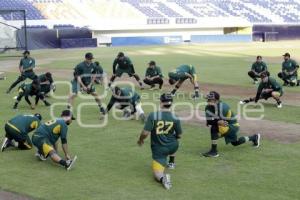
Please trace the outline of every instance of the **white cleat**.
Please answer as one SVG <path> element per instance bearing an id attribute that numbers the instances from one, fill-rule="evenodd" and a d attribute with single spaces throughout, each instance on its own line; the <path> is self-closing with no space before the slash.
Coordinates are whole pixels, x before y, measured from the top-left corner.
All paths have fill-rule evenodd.
<path id="1" fill-rule="evenodd" d="M 168 163 L 167 166 L 167 168 L 172 170 L 175 169 L 176 166 L 175 163 Z"/>
<path id="2" fill-rule="evenodd" d="M 38 159 L 42 161 L 46 161 L 48 159 L 46 157 L 38 152 L 36 152 L 35 155 Z"/>
<path id="3" fill-rule="evenodd" d="M 261 136 L 260 133 L 258 133 L 254 136 L 256 136 L 254 143 L 253 141 L 253 146 L 256 148 L 258 148 L 260 145 Z"/>
<path id="4" fill-rule="evenodd" d="M 162 183 L 164 187 L 164 188 L 168 190 L 172 187 L 170 174 L 165 174 L 163 178 Z"/>
<path id="5" fill-rule="evenodd" d="M 241 105 L 244 105 L 246 103 L 243 101 L 239 101 L 240 106 Z"/>
<path id="6" fill-rule="evenodd" d="M 277 103 L 277 108 L 282 108 L 282 103 L 278 104 Z"/>
<path id="7" fill-rule="evenodd" d="M 67 162 L 66 170 L 69 171 L 74 165 L 77 159 L 77 156 L 74 156 L 74 158 L 70 160 L 65 161 Z"/>
<path id="8" fill-rule="evenodd" d="M 6 137 L 5 137 L 1 146 L 1 152 L 3 152 L 6 148 L 9 142 L 9 139 Z"/>

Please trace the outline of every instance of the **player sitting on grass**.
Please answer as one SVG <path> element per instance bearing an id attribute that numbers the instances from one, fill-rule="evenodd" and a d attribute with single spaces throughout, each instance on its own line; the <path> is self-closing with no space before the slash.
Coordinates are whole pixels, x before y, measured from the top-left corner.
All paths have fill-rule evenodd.
<path id="1" fill-rule="evenodd" d="M 197 81 L 197 77 L 195 69 L 196 68 L 192 65 L 188 65 L 184 64 L 182 65 L 181 65 L 174 70 L 170 72 L 169 71 L 168 77 L 169 75 L 169 82 L 172 86 L 173 85 L 176 83 L 177 83 L 171 93 L 174 96 L 176 92 L 180 87 L 185 80 L 188 79 L 190 80 L 194 87 L 195 94 L 191 97 L 195 99 L 200 97 L 199 92 L 199 86 Z"/>
<path id="2" fill-rule="evenodd" d="M 1 149 L 2 152 L 9 147 L 16 147 L 22 150 L 28 150 L 32 148 L 32 144 L 31 140 L 28 135 L 29 133 L 39 127 L 42 116 L 37 113 L 33 115 L 18 115 L 9 120 L 5 125 L 5 132 L 6 132 L 4 140 L 2 144 Z M 17 143 L 16 145 L 14 142 L 15 140 Z"/>
<path id="3" fill-rule="evenodd" d="M 41 124 L 39 128 L 35 131 L 32 137 L 32 141 L 34 145 L 38 150 L 36 156 L 42 161 L 46 160 L 48 156 L 56 163 L 57 163 L 64 167 L 68 170 L 70 170 L 72 166 L 75 162 L 77 158 L 77 155 L 72 159 L 68 152 L 67 137 L 68 127 L 72 122 L 72 120 L 75 120 L 70 110 L 64 110 L 61 114 L 61 118 L 55 119 L 56 120 L 51 120 L 43 124 Z M 62 159 L 57 153 L 58 149 L 57 142 L 60 137 L 62 146 L 62 148 L 66 159 Z"/>
<path id="4" fill-rule="evenodd" d="M 144 83 L 151 86 L 150 90 L 153 90 L 155 88 L 155 84 L 157 84 L 159 85 L 159 89 L 161 89 L 163 84 L 163 76 L 160 67 L 156 66 L 156 65 L 155 61 L 150 61 L 148 64 L 149 66 L 146 71 L 145 76 Z"/>
<path id="5" fill-rule="evenodd" d="M 269 77 L 269 75 L 270 75 L 268 71 L 266 63 L 262 61 L 262 56 L 257 56 L 256 60 L 257 61 L 252 64 L 251 71 L 248 72 L 248 74 L 253 80 L 255 85 L 256 84 L 258 83 L 258 79 L 256 78 L 260 78 L 260 77 L 262 73 L 267 73 Z"/>
<path id="6" fill-rule="evenodd" d="M 55 91 L 55 86 L 53 82 L 52 74 L 50 72 L 46 72 L 48 73 L 42 74 L 38 77 L 40 84 L 41 93 L 45 96 L 49 94 L 48 93 L 52 90 Z"/>
<path id="7" fill-rule="evenodd" d="M 142 108 L 142 105 L 140 101 L 140 95 L 134 91 L 130 88 L 126 87 L 122 88 L 115 86 L 112 90 L 112 96 L 108 104 L 106 111 L 107 114 L 116 102 L 117 103 L 118 103 L 117 109 L 118 108 L 125 111 L 124 112 L 123 114 L 124 118 L 129 119 L 133 114 L 137 113 L 137 115 L 142 122 L 146 121 L 145 120 L 145 116 L 144 112 Z M 126 109 L 129 107 L 129 110 Z"/>
<path id="8" fill-rule="evenodd" d="M 108 85 L 109 88 L 116 78 L 117 77 L 121 77 L 123 73 L 127 73 L 131 78 L 133 76 L 139 84 L 141 89 L 144 89 L 141 81 L 140 78 L 135 72 L 134 66 L 129 57 L 125 56 L 123 52 L 119 52 L 113 63 L 113 74 Z"/>
<path id="9" fill-rule="evenodd" d="M 180 121 L 171 111 L 171 108 L 173 100 L 171 94 L 162 94 L 160 98 L 160 111 L 150 113 L 147 119 L 146 123 L 137 143 L 141 146 L 144 144 L 144 140 L 151 134 L 151 143 L 152 157 L 153 159 L 152 164 L 152 168 L 155 179 L 163 185 L 166 189 L 170 189 L 172 185 L 171 184 L 170 175 L 165 173 L 165 168 L 167 165 L 167 157 L 175 154 L 178 149 L 179 144 L 177 140 L 181 137 L 182 131 Z"/>
<path id="10" fill-rule="evenodd" d="M 85 61 L 82 62 L 77 65 L 74 70 L 74 78 L 71 82 L 72 86 L 72 92 L 68 100 L 69 106 L 68 104 L 68 109 L 71 109 L 71 107 L 75 98 L 80 90 L 87 93 L 92 95 L 97 103 L 101 113 L 104 114 L 104 108 L 102 107 L 100 98 L 96 92 L 95 87 L 93 84 L 96 78 L 96 76 L 97 70 L 93 61 L 94 58 L 92 53 L 86 53 L 85 56 Z"/>
<path id="11" fill-rule="evenodd" d="M 35 60 L 31 57 L 30 56 L 30 52 L 28 51 L 24 51 L 23 56 L 24 57 L 20 60 L 19 69 L 19 70 L 21 74 L 18 78 L 9 88 L 6 92 L 6 93 L 10 93 L 11 90 L 21 82 L 26 80 L 28 78 L 32 80 L 36 79 L 38 78 L 36 74 L 35 74 L 33 70 L 35 67 Z"/>
<path id="12" fill-rule="evenodd" d="M 240 104 L 244 104 L 255 101 L 253 102 L 257 103 L 259 99 L 264 99 L 266 100 L 272 97 L 276 100 L 278 109 L 279 108 L 282 108 L 282 103 L 280 99 L 280 98 L 283 94 L 282 86 L 279 83 L 275 82 L 277 81 L 273 78 L 266 75 L 268 74 L 265 73 L 261 74 L 261 81 L 258 87 L 257 93 L 255 98 L 251 98 L 241 101 L 240 100 Z"/>
<path id="13" fill-rule="evenodd" d="M 46 107 L 52 105 L 47 101 L 45 99 L 44 95 L 41 93 L 40 86 L 38 79 L 36 79 L 31 82 L 33 83 L 27 84 L 23 83 L 19 88 L 19 93 L 17 97 L 16 96 L 16 101 L 13 107 L 13 109 L 17 109 L 19 103 L 24 96 L 26 101 L 28 103 L 31 108 L 31 109 L 35 109 L 35 106 L 37 106 L 40 98 L 44 103 Z M 35 96 L 35 104 L 33 105 L 29 99 L 29 96 Z"/>
<path id="14" fill-rule="evenodd" d="M 217 140 L 222 137 L 224 137 L 226 144 L 230 143 L 234 146 L 237 146 L 243 144 L 248 141 L 253 142 L 254 147 L 259 147 L 260 143 L 260 134 L 256 134 L 251 136 L 243 136 L 238 138 L 239 124 L 236 118 L 236 116 L 231 110 L 228 104 L 224 103 L 225 102 L 220 101 L 220 94 L 214 91 L 212 91 L 206 96 L 208 105 L 205 107 L 205 111 L 207 123 L 207 126 L 210 126 L 211 138 L 211 149 L 207 152 L 202 155 L 208 157 L 218 157 L 219 155 L 217 149 Z"/>
<path id="15" fill-rule="evenodd" d="M 284 61 L 282 64 L 282 72 L 278 73 L 278 77 L 284 81 L 284 86 L 289 86 L 287 85 L 294 86 L 299 86 L 300 82 L 300 80 L 298 80 L 298 72 L 299 66 L 296 61 L 290 58 L 290 54 L 288 53 L 286 53 L 282 56 L 284 57 Z"/>

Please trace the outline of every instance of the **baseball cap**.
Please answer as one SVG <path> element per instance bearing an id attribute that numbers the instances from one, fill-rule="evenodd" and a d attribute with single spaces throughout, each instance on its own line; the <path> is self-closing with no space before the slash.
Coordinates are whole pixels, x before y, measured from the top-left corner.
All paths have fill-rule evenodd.
<path id="1" fill-rule="evenodd" d="M 123 52 L 119 52 L 117 56 L 119 59 L 119 57 L 123 57 L 124 55 L 124 53 Z"/>
<path id="2" fill-rule="evenodd" d="M 290 57 L 290 54 L 288 53 L 286 53 L 282 56 L 284 56 L 287 57 L 285 56 Z"/>
<path id="3" fill-rule="evenodd" d="M 170 105 L 171 103 L 172 105 L 173 100 L 172 95 L 168 93 L 165 93 L 160 96 L 160 100 L 162 103 L 166 103 Z"/>
<path id="4" fill-rule="evenodd" d="M 152 66 L 152 65 L 156 65 L 155 61 L 150 61 L 148 64 Z"/>
<path id="5" fill-rule="evenodd" d="M 23 55 L 28 54 L 30 54 L 30 51 L 26 50 L 23 52 Z"/>
<path id="6" fill-rule="evenodd" d="M 71 120 L 76 120 L 76 118 L 75 118 L 70 110 L 63 110 L 61 114 L 61 117 L 71 117 Z"/>
<path id="7" fill-rule="evenodd" d="M 214 91 L 210 91 L 208 95 L 206 97 L 207 100 L 219 100 L 220 98 L 220 94 L 218 92 Z"/>
<path id="8" fill-rule="evenodd" d="M 89 60 L 94 59 L 93 54 L 89 52 L 85 54 L 85 58 Z"/>

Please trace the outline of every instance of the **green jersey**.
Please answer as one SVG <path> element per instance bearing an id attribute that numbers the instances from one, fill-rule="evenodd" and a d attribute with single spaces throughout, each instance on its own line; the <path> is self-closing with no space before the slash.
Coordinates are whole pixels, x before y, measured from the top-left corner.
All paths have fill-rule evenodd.
<path id="1" fill-rule="evenodd" d="M 103 70 L 102 66 L 100 64 L 98 65 L 95 64 L 95 70 L 96 74 L 101 74 L 102 75 L 104 71 Z"/>
<path id="2" fill-rule="evenodd" d="M 254 71 L 259 74 L 260 73 L 266 71 L 267 71 L 267 67 L 266 63 L 262 61 L 263 62 L 254 62 L 252 65 L 252 66 L 251 70 Z"/>
<path id="3" fill-rule="evenodd" d="M 282 65 L 282 71 L 290 72 L 295 70 L 295 69 L 299 68 L 299 66 L 295 60 L 289 59 L 288 60 L 283 62 Z"/>
<path id="4" fill-rule="evenodd" d="M 150 67 L 147 68 L 145 75 L 147 77 L 153 77 L 158 76 L 162 78 L 163 77 L 160 67 L 156 66 L 154 68 Z"/>
<path id="5" fill-rule="evenodd" d="M 229 105 L 221 101 L 215 106 L 207 105 L 205 108 L 206 120 L 209 121 L 213 121 L 224 120 L 228 122 L 228 124 L 235 125 L 233 124 L 237 124 L 237 119 L 235 114 L 231 109 Z"/>
<path id="6" fill-rule="evenodd" d="M 24 71 L 28 71 L 32 70 L 35 66 L 35 60 L 33 58 L 29 57 L 25 58 L 22 58 L 20 61 L 19 67 L 20 66 L 21 68 L 22 66 Z"/>
<path id="7" fill-rule="evenodd" d="M 40 74 L 42 75 L 38 76 L 40 83 L 41 84 L 48 81 L 50 82 L 46 84 L 49 85 L 53 83 L 53 79 L 51 78 L 49 78 L 45 75 L 47 74 Z"/>
<path id="8" fill-rule="evenodd" d="M 35 137 L 46 138 L 50 141 L 52 145 L 56 145 L 55 144 L 60 137 L 62 141 L 65 140 L 66 142 L 67 138 L 67 135 L 68 127 L 66 123 L 63 119 L 57 119 L 55 120 L 51 120 L 41 125 L 40 126 L 35 132 L 34 135 Z"/>
<path id="9" fill-rule="evenodd" d="M 75 67 L 74 72 L 74 76 L 76 81 L 77 79 L 77 77 L 80 76 L 82 81 L 85 86 L 86 84 L 86 86 L 90 84 L 92 79 L 93 75 L 96 74 L 96 68 L 94 63 L 89 64 L 85 61 L 80 63 Z"/>
<path id="10" fill-rule="evenodd" d="M 181 65 L 174 70 L 169 73 L 169 76 L 172 77 L 173 77 L 177 79 L 182 79 L 189 78 L 186 76 L 186 72 L 187 73 L 193 76 L 194 77 L 196 77 L 196 73 L 195 68 L 193 65 L 189 65 L 183 64 L 185 65 Z"/>
<path id="11" fill-rule="evenodd" d="M 17 131 L 22 134 L 26 134 L 26 135 L 33 130 L 39 127 L 40 123 L 40 120 L 36 117 L 33 115 L 17 115 L 17 116 L 8 121 L 7 124 L 13 128 Z"/>
<path id="12" fill-rule="evenodd" d="M 177 140 L 178 136 L 182 134 L 182 131 L 180 121 L 174 114 L 168 111 L 157 111 L 159 112 L 154 112 L 150 113 L 145 124 L 144 129 L 145 130 L 151 132 L 151 145 L 165 146 L 173 143 L 178 141 Z"/>
<path id="13" fill-rule="evenodd" d="M 40 87 L 39 87 L 36 89 L 32 87 L 32 83 L 28 83 L 28 84 L 23 83 L 19 88 L 19 93 L 23 95 L 21 96 L 32 96 L 38 94 L 40 90 Z"/>
<path id="14" fill-rule="evenodd" d="M 283 90 L 282 92 L 282 87 L 274 78 L 270 77 L 268 78 L 268 82 L 265 83 L 261 81 L 259 85 L 257 90 L 257 94 L 255 99 L 256 103 L 258 101 L 261 94 L 264 88 L 265 89 L 273 89 L 271 90 L 276 91 L 282 94 Z"/>

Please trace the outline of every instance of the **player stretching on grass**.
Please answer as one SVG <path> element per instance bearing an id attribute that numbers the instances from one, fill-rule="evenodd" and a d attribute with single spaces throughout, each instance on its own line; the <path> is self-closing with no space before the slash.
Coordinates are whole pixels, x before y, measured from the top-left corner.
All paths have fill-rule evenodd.
<path id="1" fill-rule="evenodd" d="M 172 86 L 173 85 L 176 83 L 177 83 L 171 93 L 174 96 L 176 92 L 180 87 L 185 80 L 189 79 L 193 85 L 194 87 L 195 94 L 191 97 L 195 99 L 200 97 L 199 92 L 199 86 L 197 81 L 197 77 L 195 69 L 196 68 L 192 65 L 188 65 L 184 64 L 182 65 L 181 65 L 174 70 L 170 72 L 169 73 L 169 82 Z"/>
<path id="2" fill-rule="evenodd" d="M 123 73 L 127 73 L 131 78 L 133 76 L 139 84 L 141 89 L 144 89 L 141 81 L 140 78 L 135 72 L 134 66 L 129 57 L 125 56 L 123 52 L 119 52 L 113 63 L 113 74 L 108 85 L 108 87 L 111 87 L 112 81 L 113 83 L 116 78 L 117 77 L 121 77 Z"/>
<path id="3" fill-rule="evenodd" d="M 151 135 L 151 143 L 152 157 L 153 159 L 152 164 L 152 168 L 155 179 L 161 183 L 166 189 L 170 189 L 172 185 L 171 184 L 170 175 L 165 173 L 165 168 L 167 165 L 167 156 L 174 155 L 177 150 L 179 145 L 178 140 L 181 136 L 182 132 L 180 121 L 170 110 L 173 100 L 171 94 L 162 94 L 160 98 L 160 104 L 161 110 L 157 112 L 153 112 L 149 114 L 147 121 L 137 143 L 141 146 L 144 144 L 144 140 L 146 139 L 148 135 Z M 174 156 L 169 158 L 172 159 L 174 164 Z"/>
<path id="4" fill-rule="evenodd" d="M 34 145 L 39 151 L 35 155 L 42 161 L 46 160 L 48 156 L 56 163 L 57 163 L 64 167 L 69 171 L 77 158 L 76 155 L 72 160 L 69 154 L 67 142 L 67 137 L 68 127 L 72 122 L 72 120 L 75 120 L 70 110 L 64 110 L 61 115 L 61 118 L 49 121 L 41 125 L 34 133 L 32 137 L 32 141 Z M 65 157 L 65 160 L 60 157 L 57 153 L 58 150 L 57 141 L 60 137 L 61 141 L 62 147 Z"/>
<path id="5" fill-rule="evenodd" d="M 35 60 L 31 57 L 30 56 L 30 52 L 28 51 L 24 51 L 23 56 L 24 56 L 21 60 L 20 59 L 19 70 L 21 74 L 18 78 L 9 88 L 6 92 L 6 93 L 10 93 L 11 90 L 21 82 L 26 80 L 28 78 L 32 80 L 37 79 L 37 75 L 35 74 L 33 70 L 35 67 Z"/>
<path id="6" fill-rule="evenodd" d="M 290 54 L 288 53 L 286 53 L 282 56 L 284 57 L 284 61 L 282 64 L 282 70 L 279 74 L 278 72 L 278 77 L 284 81 L 284 86 L 289 86 L 287 85 L 294 86 L 299 86 L 300 80 L 298 80 L 298 71 L 299 67 L 298 63 L 294 60 L 290 58 Z"/>
<path id="7" fill-rule="evenodd" d="M 16 147 L 19 149 L 24 150 L 28 150 L 32 148 L 32 144 L 31 140 L 28 135 L 29 133 L 39 127 L 42 116 L 37 113 L 33 115 L 18 115 L 9 120 L 5 125 L 5 132 L 6 132 L 4 140 L 2 144 L 1 149 L 2 152 L 9 147 Z M 17 143 L 16 145 L 14 142 L 15 140 Z"/>
<path id="8" fill-rule="evenodd" d="M 272 97 L 276 100 L 278 109 L 279 108 L 282 108 L 282 103 L 280 99 L 280 98 L 283 94 L 282 86 L 278 83 L 276 81 L 274 78 L 270 77 L 265 73 L 261 74 L 261 81 L 258 87 L 257 93 L 255 98 L 251 98 L 241 101 L 240 100 L 240 104 L 245 104 L 254 101 L 256 104 L 260 99 L 264 99 L 266 100 Z"/>
<path id="9" fill-rule="evenodd" d="M 207 122 L 207 126 L 210 126 L 211 138 L 211 149 L 207 152 L 202 155 L 208 157 L 218 157 L 219 155 L 217 149 L 217 140 L 222 137 L 224 137 L 226 144 L 230 143 L 234 146 L 237 146 L 243 144 L 248 141 L 253 142 L 254 147 L 259 147 L 260 143 L 260 134 L 256 134 L 251 136 L 244 136 L 237 138 L 237 134 L 239 130 L 239 124 L 236 118 L 236 116 L 231 110 L 228 104 L 224 103 L 225 102 L 220 101 L 220 96 L 216 91 L 212 91 L 206 96 L 208 104 L 205 109 L 206 118 Z"/>
<path id="10" fill-rule="evenodd" d="M 68 100 L 69 106 L 68 104 L 68 109 L 70 109 L 73 104 L 73 102 L 78 93 L 78 91 L 82 90 L 82 91 L 95 97 L 95 100 L 97 103 L 101 113 L 104 114 L 104 109 L 101 104 L 101 101 L 98 95 L 95 90 L 95 88 L 93 84 L 96 78 L 97 69 L 93 61 L 94 58 L 92 53 L 86 53 L 85 56 L 85 61 L 82 62 L 77 65 L 74 70 L 74 78 L 71 82 L 72 86 L 72 92 Z"/>

